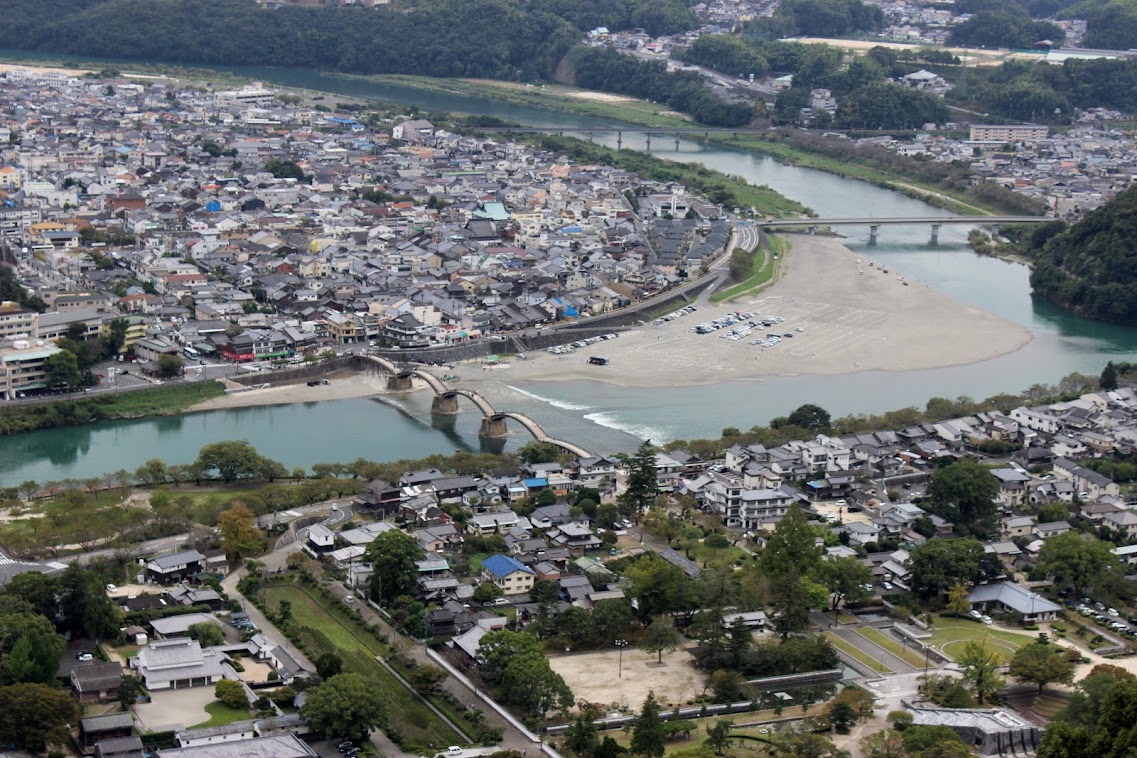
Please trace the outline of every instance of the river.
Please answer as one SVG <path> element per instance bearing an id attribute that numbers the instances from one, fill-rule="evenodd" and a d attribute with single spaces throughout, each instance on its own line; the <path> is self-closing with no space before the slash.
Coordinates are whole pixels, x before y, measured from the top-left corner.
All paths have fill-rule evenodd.
<path id="1" fill-rule="evenodd" d="M 890 226 L 882 229 L 878 246 L 868 246 L 868 228 L 846 231 L 848 247 L 970 303 L 1031 329 L 1032 341 L 1016 353 L 970 365 L 916 372 L 865 372 L 853 375 L 778 377 L 704 387 L 623 388 L 596 382 L 505 383 L 491 398 L 495 405 L 531 415 L 555 436 L 576 441 L 592 450 L 627 449 L 646 436 L 656 440 L 716 436 L 724 426 L 750 427 L 811 401 L 838 415 L 924 404 L 932 396 L 981 398 L 1043 382 L 1051 384 L 1072 371 L 1098 374 L 1107 359 L 1137 360 L 1137 329 L 1075 318 L 1030 294 L 1026 266 L 974 254 L 966 245 L 967 228 L 947 226 L 941 232 L 939 246 L 929 247 L 927 226 Z M 421 394 L 389 402 L 350 401 L 192 414 L 181 418 L 107 423 L 81 429 L 51 430 L 0 440 L 0 483 L 90 476 L 124 467 L 133 468 L 150 456 L 174 462 L 190 460 L 201 445 L 221 439 L 246 438 L 267 454 L 291 466 L 361 457 L 384 460 L 477 446 L 474 414 L 464 413 L 453 431 L 431 429 L 428 398 Z M 686 140 L 661 142 L 657 137 L 651 152 L 661 157 L 693 161 L 767 185 L 828 217 L 945 216 L 946 212 L 890 190 L 814 170 L 785 165 L 767 157 Z M 293 70 L 236 67 L 225 70 L 277 84 L 400 104 L 416 104 L 425 111 L 492 115 L 527 125 L 604 128 L 602 120 L 473 96 L 427 92 L 408 87 Z M 643 149 L 645 137 L 628 127 L 622 134 L 624 148 Z M 597 132 L 596 141 L 615 148 L 616 134 Z"/>

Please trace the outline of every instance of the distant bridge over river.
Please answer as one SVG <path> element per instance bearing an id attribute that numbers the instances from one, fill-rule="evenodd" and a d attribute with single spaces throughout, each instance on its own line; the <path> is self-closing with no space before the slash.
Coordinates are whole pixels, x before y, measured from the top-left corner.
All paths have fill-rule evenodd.
<path id="1" fill-rule="evenodd" d="M 464 398 L 472 402 L 483 415 L 479 437 L 486 439 L 501 439 L 508 435 L 507 421 L 511 420 L 519 424 L 539 442 L 551 444 L 578 457 L 590 457 L 590 452 L 573 443 L 551 437 L 536 421 L 520 413 L 497 410 L 489 401 L 474 390 L 450 387 L 442 380 L 424 369 L 398 365 L 379 356 L 365 355 L 364 359 L 369 362 L 378 370 L 388 375 L 388 389 L 395 391 L 409 391 L 414 389 L 413 380 L 419 379 L 428 385 L 435 394 L 431 412 L 438 415 L 453 415 L 460 412 L 459 398 Z"/>
<path id="2" fill-rule="evenodd" d="M 780 218 L 756 222 L 759 226 L 766 229 L 787 228 L 805 228 L 812 234 L 825 227 L 842 226 L 867 226 L 870 232 L 869 245 L 876 244 L 879 231 L 881 226 L 927 224 L 932 229 L 931 244 L 937 244 L 939 230 L 944 225 L 953 225 L 988 226 L 997 228 L 1002 225 L 1050 223 L 1054 218 L 1038 216 L 948 215 L 944 216 L 883 217 Z"/>

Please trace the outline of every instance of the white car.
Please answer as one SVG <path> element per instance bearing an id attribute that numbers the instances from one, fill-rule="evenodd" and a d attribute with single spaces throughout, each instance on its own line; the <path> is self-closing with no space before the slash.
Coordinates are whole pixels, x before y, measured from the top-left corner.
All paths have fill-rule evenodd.
<path id="1" fill-rule="evenodd" d="M 990 616 L 984 615 L 983 615 L 981 619 L 982 623 L 987 625 L 991 625 L 993 622 Z"/>
<path id="2" fill-rule="evenodd" d="M 978 621 L 981 621 L 983 616 L 979 611 L 975 610 L 971 610 L 969 613 L 970 617 Z"/>
<path id="3" fill-rule="evenodd" d="M 895 588 L 894 587 L 891 582 L 887 581 L 883 581 L 882 584 L 883 588 L 887 591 L 891 591 Z"/>

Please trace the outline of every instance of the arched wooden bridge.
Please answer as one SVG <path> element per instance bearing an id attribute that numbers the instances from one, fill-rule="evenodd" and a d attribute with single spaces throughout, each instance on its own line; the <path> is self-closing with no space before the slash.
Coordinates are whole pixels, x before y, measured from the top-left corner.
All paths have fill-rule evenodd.
<path id="1" fill-rule="evenodd" d="M 388 389 L 395 391 L 409 391 L 414 389 L 413 381 L 416 377 L 429 386 L 435 394 L 432 409 L 432 414 L 447 415 L 460 413 L 458 397 L 469 399 L 483 415 L 479 436 L 485 438 L 502 438 L 508 435 L 507 420 L 512 420 L 518 423 L 539 442 L 550 444 L 579 457 L 590 457 L 590 453 L 578 445 L 549 436 L 538 423 L 524 414 L 508 411 L 497 411 L 489 401 L 474 390 L 450 387 L 443 381 L 424 369 L 401 366 L 379 356 L 367 355 L 362 357 L 388 376 Z"/>

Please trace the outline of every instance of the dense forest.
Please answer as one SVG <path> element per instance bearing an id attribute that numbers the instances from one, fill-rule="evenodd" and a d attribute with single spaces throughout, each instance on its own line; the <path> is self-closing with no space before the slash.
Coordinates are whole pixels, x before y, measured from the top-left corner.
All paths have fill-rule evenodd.
<path id="1" fill-rule="evenodd" d="M 881 9 L 864 3 L 859 0 L 782 0 L 774 16 L 759 18 L 747 24 L 747 31 L 769 39 L 797 36 L 844 37 L 877 31 L 884 27 L 884 15 Z"/>
<path id="2" fill-rule="evenodd" d="M 1055 23 L 1034 20 L 1019 5 L 1018 12 L 1007 10 L 986 10 L 976 13 L 969 19 L 953 27 L 949 39 L 950 44 L 972 47 L 989 48 L 1032 49 L 1040 42 L 1047 41 L 1057 48 L 1065 41 L 1065 31 Z M 1011 2 L 1010 7 L 1018 5 Z"/>
<path id="3" fill-rule="evenodd" d="M 1059 66 L 1038 62 L 1013 61 L 990 69 L 969 69 L 965 87 L 958 87 L 947 94 L 948 100 L 973 106 L 1010 119 L 1041 121 L 1051 123 L 1068 123 L 1074 115 L 1075 108 L 1103 107 L 1127 113 L 1137 112 L 1137 61 L 1100 59 L 1096 60 L 1068 60 Z"/>
<path id="4" fill-rule="evenodd" d="M 1137 324 L 1137 250 L 1132 243 L 1137 237 L 1137 186 L 1122 192 L 1106 205 L 1089 213 L 1079 222 L 1044 241 L 1041 247 L 1031 250 L 1036 262 L 1031 274 L 1031 283 L 1035 292 L 1080 315 L 1118 323 Z"/>
<path id="5" fill-rule="evenodd" d="M 441 76 L 469 76 L 508 79 L 549 79 L 563 56 L 580 39 L 580 29 L 550 11 L 509 0 L 434 0 L 405 12 L 388 9 L 284 7 L 273 11 L 246 0 L 0 0 L 7 46 L 69 54 L 180 63 L 291 66 L 365 74 L 402 73 Z M 549 5 L 569 5 L 571 0 L 550 0 Z"/>

